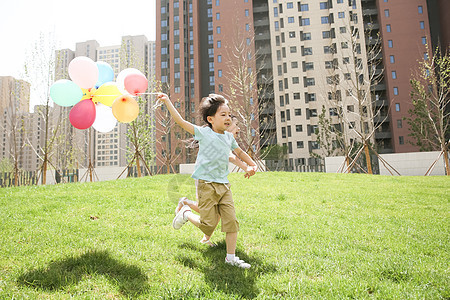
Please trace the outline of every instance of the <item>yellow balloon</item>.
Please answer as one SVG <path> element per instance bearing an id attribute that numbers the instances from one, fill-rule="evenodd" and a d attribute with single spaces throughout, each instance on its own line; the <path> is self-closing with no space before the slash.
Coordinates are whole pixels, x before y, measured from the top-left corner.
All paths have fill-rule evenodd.
<path id="1" fill-rule="evenodd" d="M 117 97 L 122 95 L 115 82 L 107 82 L 102 85 L 94 92 L 94 96 L 92 100 L 96 103 L 99 102 L 103 104 L 111 107 L 114 101 Z"/>
<path id="2" fill-rule="evenodd" d="M 128 95 L 124 95 L 116 98 L 112 105 L 112 112 L 115 118 L 120 122 L 124 123 L 128 123 L 134 121 L 137 117 L 139 113 L 139 106 L 135 99 Z"/>

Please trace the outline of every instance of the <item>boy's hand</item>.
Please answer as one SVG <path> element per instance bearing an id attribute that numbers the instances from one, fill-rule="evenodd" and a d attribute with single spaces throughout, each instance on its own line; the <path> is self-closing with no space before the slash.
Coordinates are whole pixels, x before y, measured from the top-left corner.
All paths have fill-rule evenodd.
<path id="1" fill-rule="evenodd" d="M 158 93 L 157 99 L 163 103 L 165 104 L 168 100 L 169 102 L 169 98 L 167 94 L 163 93 Z"/>
<path id="2" fill-rule="evenodd" d="M 245 178 L 249 178 L 254 175 L 255 175 L 257 168 L 257 166 L 247 166 L 246 173 L 244 176 Z"/>

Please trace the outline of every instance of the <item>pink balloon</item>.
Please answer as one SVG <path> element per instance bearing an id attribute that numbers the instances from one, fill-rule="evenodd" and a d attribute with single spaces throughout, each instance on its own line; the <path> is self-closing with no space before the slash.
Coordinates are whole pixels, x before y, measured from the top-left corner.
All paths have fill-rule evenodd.
<path id="1" fill-rule="evenodd" d="M 80 129 L 86 129 L 90 127 L 94 123 L 96 116 L 96 112 L 95 105 L 91 99 L 86 99 L 81 101 L 74 105 L 69 114 L 69 118 L 70 122 L 75 128 Z"/>
<path id="2" fill-rule="evenodd" d="M 68 69 L 69 75 L 73 82 L 74 82 L 80 87 L 84 89 L 89 89 L 93 87 L 97 82 L 99 75 L 99 71 L 97 66 L 95 62 L 91 59 L 84 56 L 80 56 L 73 59 L 70 63 Z"/>
<path id="3" fill-rule="evenodd" d="M 124 85 L 126 90 L 131 94 L 136 96 L 137 95 L 145 92 L 148 86 L 148 81 L 144 75 L 136 73 L 134 73 L 126 76 L 124 80 Z"/>

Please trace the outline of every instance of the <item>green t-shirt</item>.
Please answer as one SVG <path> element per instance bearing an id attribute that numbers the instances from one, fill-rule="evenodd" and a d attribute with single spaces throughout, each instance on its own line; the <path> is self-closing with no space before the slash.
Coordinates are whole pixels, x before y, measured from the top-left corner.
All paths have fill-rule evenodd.
<path id="1" fill-rule="evenodd" d="M 192 178 L 219 183 L 228 183 L 227 175 L 229 174 L 228 166 L 229 164 L 229 152 L 239 147 L 233 135 L 228 132 L 221 134 L 215 132 L 209 127 L 200 127 L 194 125 L 195 134 L 194 139 L 199 141 L 199 149 Z"/>

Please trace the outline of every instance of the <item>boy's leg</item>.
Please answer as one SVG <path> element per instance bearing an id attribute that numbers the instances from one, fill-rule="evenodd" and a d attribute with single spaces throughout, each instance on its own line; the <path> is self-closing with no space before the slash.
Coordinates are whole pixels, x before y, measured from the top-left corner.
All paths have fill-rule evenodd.
<path id="1" fill-rule="evenodd" d="M 237 241 L 237 232 L 227 232 L 226 235 L 226 242 L 227 254 L 235 254 L 236 247 Z"/>

